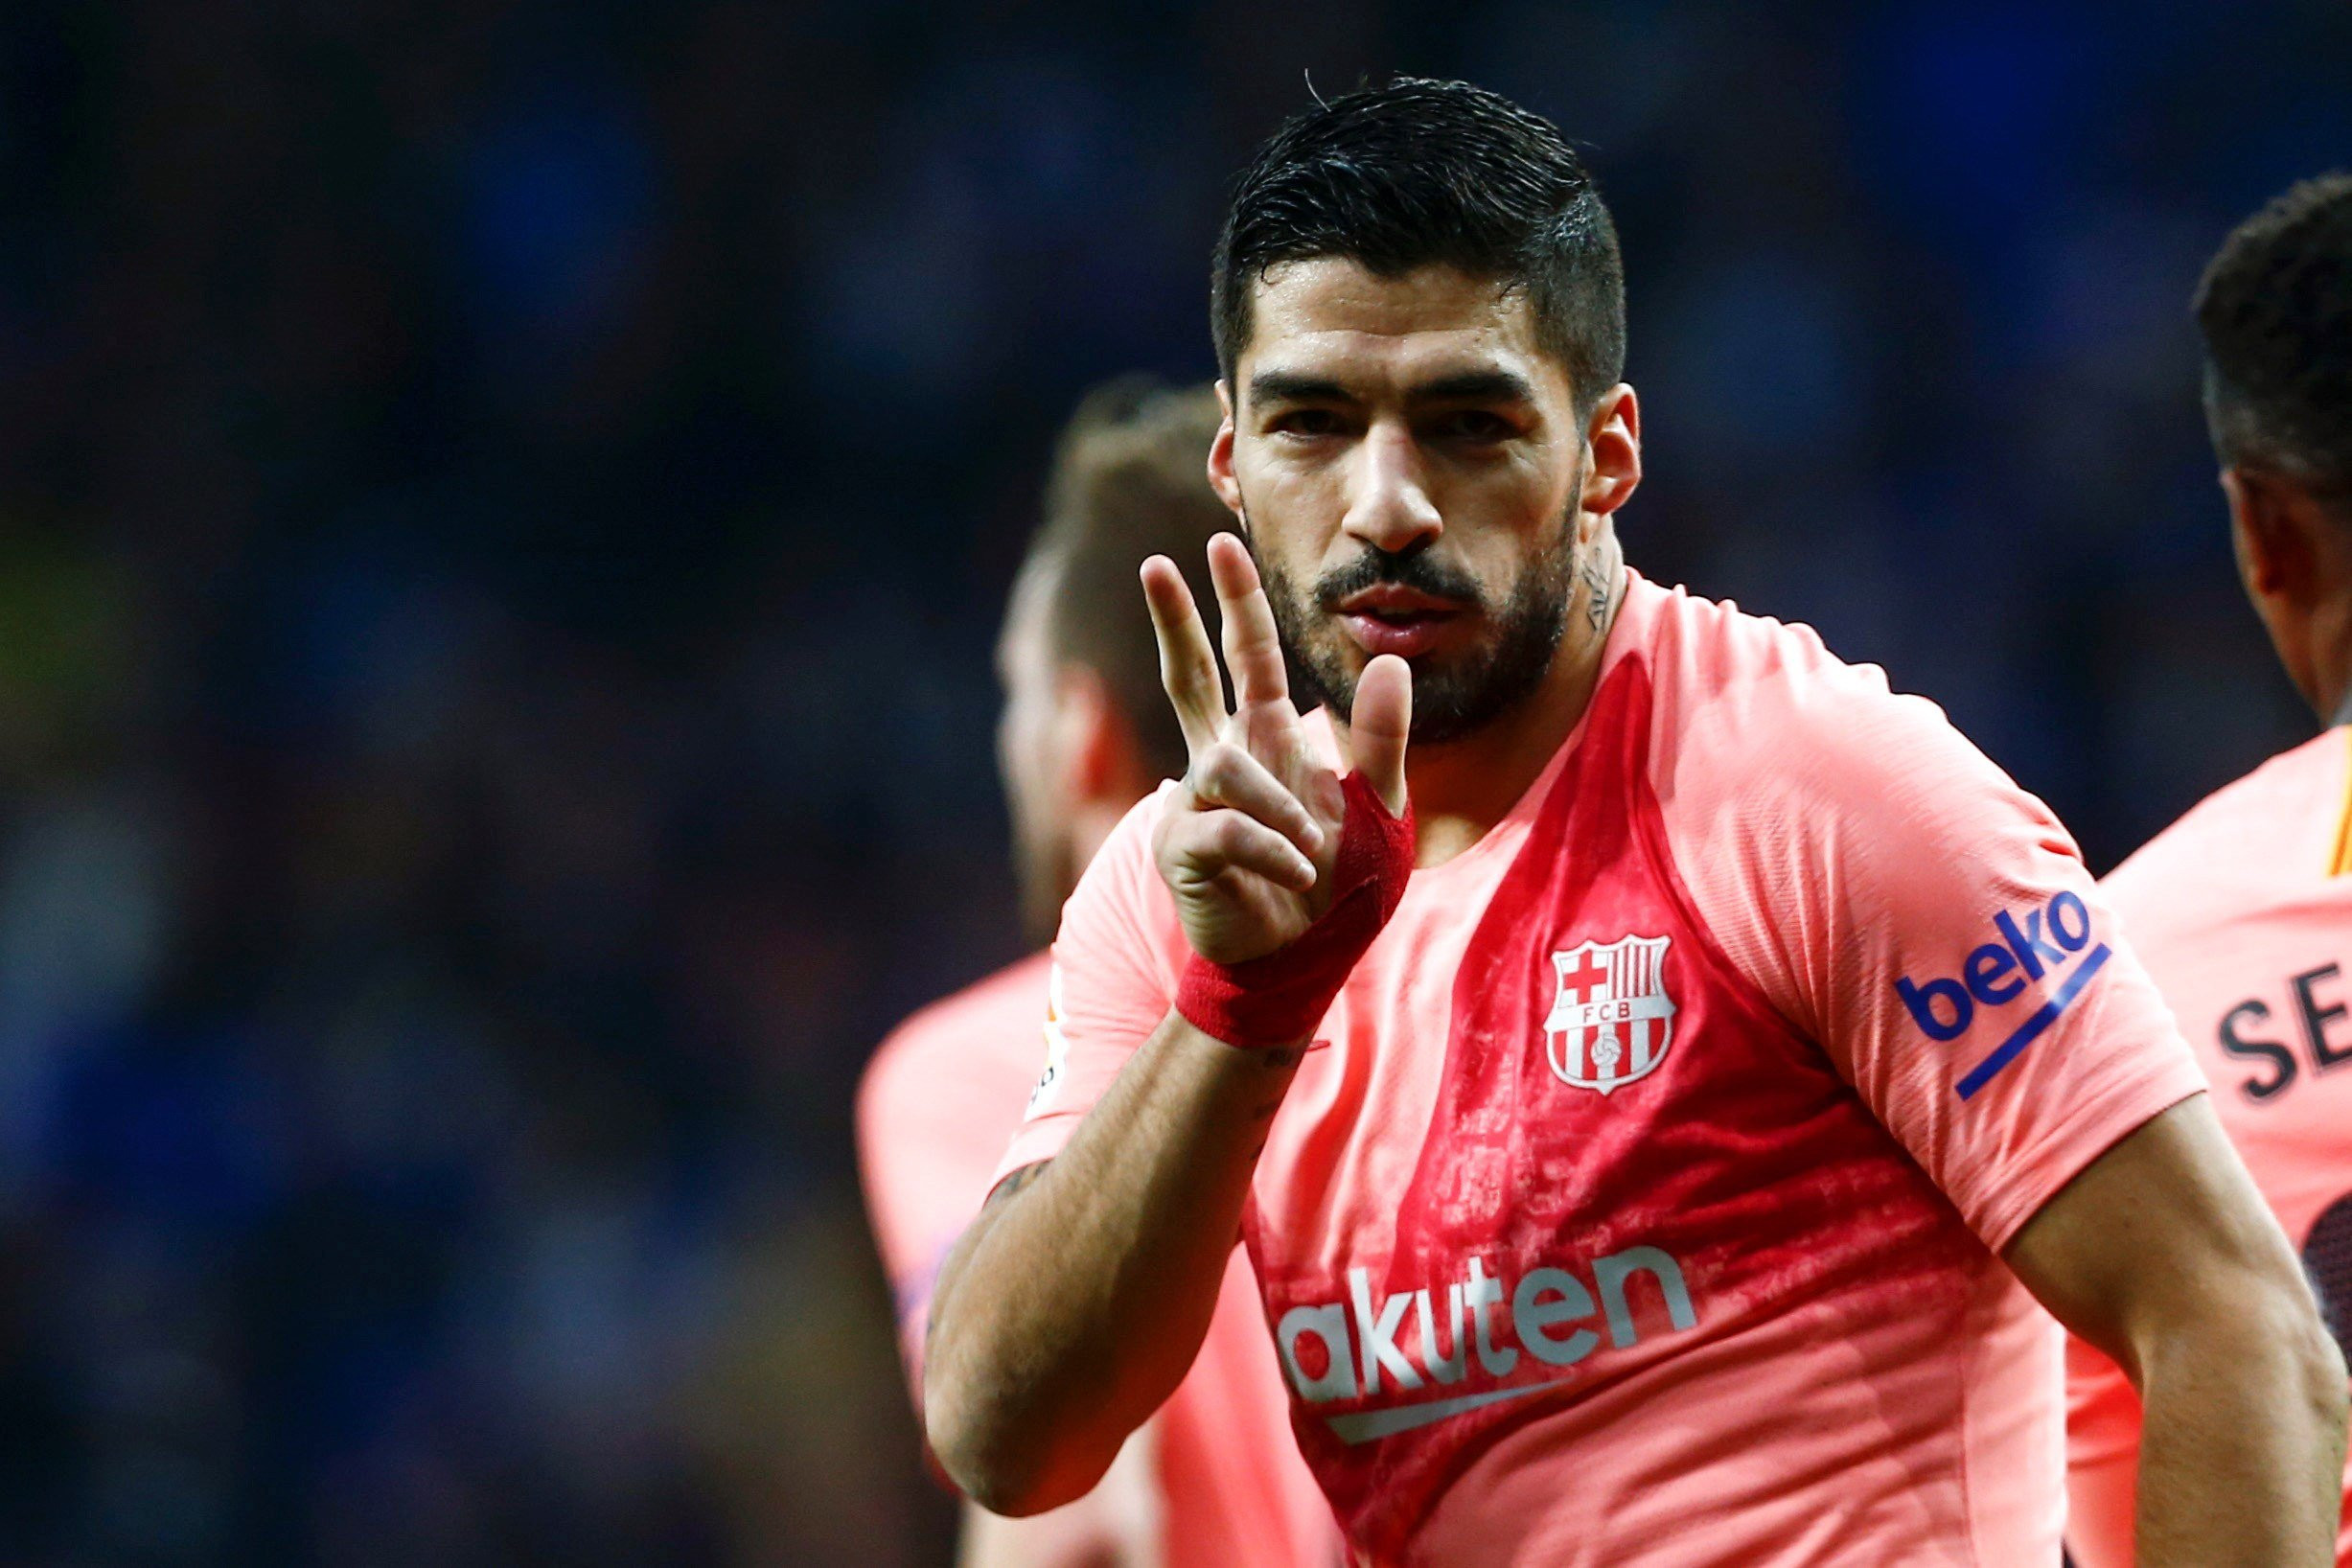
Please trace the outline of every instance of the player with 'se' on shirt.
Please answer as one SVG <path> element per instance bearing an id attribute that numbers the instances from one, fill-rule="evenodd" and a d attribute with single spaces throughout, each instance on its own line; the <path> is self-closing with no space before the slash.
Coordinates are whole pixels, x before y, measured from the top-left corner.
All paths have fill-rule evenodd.
<path id="1" fill-rule="evenodd" d="M 1209 469 L 1242 532 L 1211 546 L 1233 707 L 1191 596 L 1166 561 L 1143 578 L 1190 764 L 1114 832 L 1068 905 L 1055 945 L 1060 1052 L 983 1211 L 944 1267 L 926 1377 L 928 1429 L 940 1461 L 986 1507 L 1027 1513 L 1082 1491 L 1188 1366 L 1239 1230 L 1290 1389 L 1294 1429 L 1361 1562 L 1603 1568 L 2048 1564 L 2063 1528 L 2060 1319 L 2141 1368 L 2165 1565 L 2302 1564 L 2332 1521 L 2317 1506 L 2340 1461 L 2342 1370 L 2285 1242 L 2222 1136 L 2193 1061 L 2060 824 L 1922 703 L 1794 629 L 1650 583 L 1625 565 L 1613 521 L 1641 478 L 1639 403 L 1624 380 L 1624 293 L 1612 224 L 1579 160 L 1549 123 L 1468 85 L 1406 81 L 1321 103 L 1281 127 L 1240 178 L 1211 277 L 1225 420 Z"/>
<path id="2" fill-rule="evenodd" d="M 1019 577 L 998 651 L 1006 700 L 1000 728 L 1001 766 L 1013 817 L 1026 925 L 1042 947 L 1085 863 L 1129 806 L 1186 759 L 1182 737 L 1158 690 L 1153 637 L 1132 600 L 1136 565 L 1154 550 L 1197 556 L 1224 515 L 1202 469 L 1219 416 L 1208 387 L 1176 392 L 1132 377 L 1096 390 L 1074 416 L 1055 462 L 1043 523 Z M 1333 1521 L 1288 1432 L 1280 1371 L 1260 1326 L 1247 1258 L 1231 1248 L 1211 1326 L 1189 1373 L 1087 1494 L 1037 1518 L 1007 1520 L 966 1507 L 961 1568 L 1324 1568 L 1339 1558 Z M 1047 958 L 1040 953 L 913 1015 L 879 1049 L 861 1084 L 857 1127 L 869 1211 L 896 1297 L 907 1366 L 917 1386 L 937 1263 L 986 1198 L 993 1170 L 1036 1084 L 1042 1039 L 1051 1032 Z"/>
<path id="3" fill-rule="evenodd" d="M 2195 304 L 2206 350 L 2206 403 L 2243 581 L 2294 684 L 2328 728 L 2202 802 L 2105 879 L 2103 888 L 2196 1051 L 2222 1123 L 2302 1258 L 2340 1343 L 2352 1329 L 2352 174 L 2300 183 L 2237 229 L 2208 267 Z M 2114 1359 L 2077 1339 L 2069 1344 L 2069 1545 L 2080 1568 L 2123 1568 L 2133 1561 L 2134 1472 L 2142 1450 L 2140 1399 Z M 2338 1531 L 2337 1561 L 2352 1566 L 2352 1523 Z"/>

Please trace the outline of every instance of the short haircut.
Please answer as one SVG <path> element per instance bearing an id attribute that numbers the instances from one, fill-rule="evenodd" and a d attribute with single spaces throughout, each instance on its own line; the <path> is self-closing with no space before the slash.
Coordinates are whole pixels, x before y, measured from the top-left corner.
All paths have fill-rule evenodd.
<path id="1" fill-rule="evenodd" d="M 2277 467 L 2298 479 L 2334 492 L 2352 487 L 2352 174 L 2339 173 L 2297 183 L 2234 230 L 2206 268 L 2193 304 L 2206 348 L 2205 404 L 2214 444 L 2225 464 Z"/>
<path id="2" fill-rule="evenodd" d="M 1623 265 L 1613 221 L 1581 160 L 1551 123 L 1493 93 L 1465 83 L 1399 78 L 1383 86 L 1345 94 L 1295 115 L 1265 143 L 1240 177 L 1212 265 L 1211 327 L 1221 374 L 1231 382 L 1252 334 L 1252 288 L 1275 265 L 1316 257 L 1348 257 L 1385 278 L 1438 263 L 1526 291 L 1543 348 L 1564 365 L 1581 411 L 1623 377 L 1626 345 Z"/>
<path id="3" fill-rule="evenodd" d="M 1054 657 L 1082 664 L 1100 675 L 1133 731 L 1143 759 L 1160 776 L 1180 776 L 1188 765 L 1185 740 L 1161 682 L 1157 648 L 1138 573 L 1142 561 L 1155 554 L 1169 556 L 1182 570 L 1209 627 L 1218 624 L 1206 554 L 1208 540 L 1234 522 L 1207 477 L 1207 457 L 1221 422 L 1220 406 L 1211 386 L 1172 389 L 1149 377 L 1134 376 L 1102 384 L 1084 398 L 1062 437 L 1048 487 L 1045 518 L 1029 550 L 1029 564 L 1053 571 L 1046 621 Z"/>

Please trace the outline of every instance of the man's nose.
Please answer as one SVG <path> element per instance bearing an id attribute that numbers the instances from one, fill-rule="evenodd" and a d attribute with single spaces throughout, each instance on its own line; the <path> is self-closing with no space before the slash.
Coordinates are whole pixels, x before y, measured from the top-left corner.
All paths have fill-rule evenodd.
<path id="1" fill-rule="evenodd" d="M 1411 432 L 1401 422 L 1375 421 L 1355 453 L 1349 510 L 1342 525 L 1346 534 L 1386 553 L 1396 554 L 1441 534 L 1443 522 L 1429 492 L 1420 451 Z"/>

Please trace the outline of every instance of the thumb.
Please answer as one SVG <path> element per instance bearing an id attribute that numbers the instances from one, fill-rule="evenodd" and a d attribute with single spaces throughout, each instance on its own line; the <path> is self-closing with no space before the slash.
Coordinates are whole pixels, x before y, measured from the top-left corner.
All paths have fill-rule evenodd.
<path id="1" fill-rule="evenodd" d="M 1402 814 L 1407 798 L 1404 765 L 1412 710 L 1411 673 L 1405 660 L 1393 655 L 1382 655 L 1371 660 L 1359 678 L 1349 720 L 1349 747 L 1353 766 L 1379 795 L 1392 815 Z"/>

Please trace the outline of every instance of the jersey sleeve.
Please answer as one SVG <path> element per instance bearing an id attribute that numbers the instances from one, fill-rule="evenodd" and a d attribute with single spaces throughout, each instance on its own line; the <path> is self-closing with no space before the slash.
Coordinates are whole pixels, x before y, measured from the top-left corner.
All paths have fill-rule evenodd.
<path id="1" fill-rule="evenodd" d="M 1133 1053 L 1165 1018 L 1172 1001 L 1183 940 L 1168 894 L 1150 855 L 1150 834 L 1171 784 L 1131 809 L 1090 864 L 1066 907 L 1052 951 L 1046 1062 L 1021 1124 L 991 1181 L 1057 1155 Z"/>
<path id="2" fill-rule="evenodd" d="M 2166 1006 L 2122 938 L 2072 840 L 2050 812 L 1962 737 L 1931 703 L 1889 693 L 1877 669 L 1840 665 L 1821 653 L 1818 664 L 1744 685 L 1742 703 L 1697 714 L 1683 733 L 1709 736 L 1668 786 L 1691 833 L 1675 852 L 1702 914 L 1735 961 L 1831 1061 L 1992 1249 L 1999 1250 L 2044 1202 L 2119 1139 L 2204 1085 Z"/>
<path id="3" fill-rule="evenodd" d="M 903 1361 L 919 1398 L 922 1349 L 932 1288 L 945 1251 L 969 1216 L 969 1169 L 959 1168 L 958 1141 L 944 1118 L 953 1114 L 938 1096 L 923 1093 L 919 1080 L 910 1071 L 904 1039 L 895 1037 L 885 1045 L 860 1085 L 856 1116 L 862 1182 L 879 1255 L 891 1289 Z M 950 1214 L 941 1197 L 960 1188 L 968 1193 Z"/>
<path id="4" fill-rule="evenodd" d="M 931 1296 L 940 1263 L 982 1203 L 994 1162 L 1015 1124 L 1032 1072 L 1046 1003 L 1046 965 L 1028 958 L 909 1018 L 882 1044 L 860 1081 L 856 1106 L 858 1153 L 868 1215 L 884 1268 L 891 1285 L 906 1367 L 919 1389 L 922 1350 Z"/>

